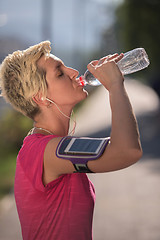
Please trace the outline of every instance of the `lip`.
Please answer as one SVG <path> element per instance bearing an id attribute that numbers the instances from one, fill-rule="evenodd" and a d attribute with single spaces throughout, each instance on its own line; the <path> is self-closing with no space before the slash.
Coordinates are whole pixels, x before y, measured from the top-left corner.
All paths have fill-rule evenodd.
<path id="1" fill-rule="evenodd" d="M 78 89 L 80 87 L 81 88 L 85 87 L 80 83 L 78 83 L 77 86 Z"/>
<path id="2" fill-rule="evenodd" d="M 80 79 L 76 79 L 76 82 L 74 79 L 73 84 L 74 88 L 78 88 L 83 86 L 81 84 L 79 80 Z"/>

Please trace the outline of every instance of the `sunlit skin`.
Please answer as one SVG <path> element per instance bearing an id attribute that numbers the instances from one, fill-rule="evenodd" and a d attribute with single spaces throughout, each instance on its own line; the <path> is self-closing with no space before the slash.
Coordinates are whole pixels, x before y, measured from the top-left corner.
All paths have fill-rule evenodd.
<path id="1" fill-rule="evenodd" d="M 46 78 L 48 85 L 48 90 L 47 97 L 52 99 L 58 104 L 61 106 L 68 106 L 71 108 L 80 101 L 84 99 L 87 95 L 86 91 L 83 88 L 79 83 L 77 78 L 79 74 L 80 73 L 76 70 L 72 68 L 65 66 L 63 62 L 58 58 L 53 55 L 50 55 L 50 58 L 46 60 L 44 65 L 46 72 Z M 39 62 L 39 66 L 44 60 L 44 58 L 42 58 Z"/>
<path id="2" fill-rule="evenodd" d="M 5 87 L 5 91 L 11 103 L 10 94 L 16 107 L 34 120 L 34 126 L 24 140 L 23 145 L 18 154 L 15 181 L 15 196 L 22 229 L 23 238 L 45 238 L 47 233 L 47 239 L 55 239 L 60 238 L 75 239 L 75 235 L 78 239 L 92 239 L 92 225 L 94 201 L 95 199 L 94 189 L 85 173 L 102 173 L 119 170 L 130 166 L 138 161 L 142 157 L 142 152 L 138 127 L 136 120 L 124 83 L 124 77 L 116 63 L 121 60 L 124 54 L 117 54 L 109 55 L 97 60 L 94 60 L 87 65 L 87 69 L 101 82 L 103 88 L 108 94 L 106 101 L 106 108 L 110 107 L 111 115 L 111 130 L 110 135 L 106 132 L 106 136 L 108 140 L 106 145 L 100 146 L 104 150 L 99 154 L 99 149 L 96 157 L 93 161 L 93 153 L 89 153 L 79 156 L 79 151 L 67 155 L 67 146 L 70 148 L 72 141 L 64 141 L 72 138 L 70 130 L 70 124 L 72 112 L 75 105 L 87 98 L 88 94 L 80 80 L 78 71 L 65 65 L 63 61 L 57 57 L 49 53 L 51 49 L 49 41 L 45 41 L 22 52 L 16 51 L 11 58 L 6 58 L 5 72 L 5 80 L 9 82 Z M 99 112 L 100 111 L 96 111 L 94 116 L 95 120 Z M 88 142 L 84 141 L 86 150 L 88 147 Z M 95 123 L 93 131 L 98 127 Z M 74 137 L 78 136 L 75 131 Z M 79 145 L 80 150 L 82 150 L 80 143 Z M 60 155 L 63 150 L 64 154 Z"/>
<path id="3" fill-rule="evenodd" d="M 70 117 L 73 107 L 79 102 L 87 97 L 87 93 L 78 81 L 79 72 L 76 70 L 66 66 L 64 64 L 61 60 L 53 55 L 51 54 L 49 58 L 41 57 L 37 63 L 39 68 L 43 68 L 46 72 L 46 80 L 48 85 L 47 98 L 53 100 L 54 104 L 49 102 L 43 97 L 41 93 L 38 93 L 33 99 L 39 106 L 41 111 L 39 115 L 36 116 L 34 125 L 37 127 L 43 128 L 53 133 L 56 137 L 50 140 L 46 147 L 44 154 L 44 164 L 43 181 L 45 185 L 65 173 L 73 173 L 75 169 L 72 163 L 68 160 L 61 160 L 55 155 L 56 149 L 63 136 L 68 136 Z M 125 90 L 124 83 L 124 78 L 116 64 L 123 56 L 123 54 L 115 54 L 93 61 L 88 64 L 87 68 L 103 85 L 109 92 L 109 97 L 112 115 L 112 127 L 110 137 L 110 143 L 105 150 L 102 156 L 98 160 L 92 161 L 88 161 L 88 166 L 91 171 L 96 172 L 105 172 L 118 170 L 129 166 L 138 161 L 142 154 L 138 130 L 136 122 L 129 99 Z M 34 133 L 41 133 L 47 135 L 48 133 L 44 130 L 36 129 L 35 127 Z M 56 103 L 59 108 L 66 116 L 65 116 L 60 112 L 54 103 L 55 103 Z"/>
<path id="4" fill-rule="evenodd" d="M 45 56 L 42 56 L 37 63 L 38 67 L 44 69 L 46 73 L 46 79 L 48 87 L 47 93 L 47 97 L 56 103 L 59 108 L 65 115 L 70 116 L 73 108 L 75 105 L 86 98 L 88 93 L 81 85 L 78 79 L 79 72 L 72 68 L 65 66 L 62 60 L 55 56 L 50 54 L 49 58 L 45 58 Z M 33 98 L 39 105 L 41 112 L 35 119 L 35 126 L 39 128 L 39 126 L 43 128 L 48 129 L 55 134 L 64 136 L 64 135 L 68 134 L 69 123 L 69 119 L 62 115 L 54 104 L 50 104 L 47 100 L 43 99 L 41 94 L 39 94 Z"/>

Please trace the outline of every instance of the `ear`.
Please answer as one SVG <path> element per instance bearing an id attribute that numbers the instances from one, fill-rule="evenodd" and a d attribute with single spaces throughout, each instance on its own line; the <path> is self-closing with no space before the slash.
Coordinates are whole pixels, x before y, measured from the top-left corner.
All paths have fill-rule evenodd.
<path id="1" fill-rule="evenodd" d="M 33 101 L 38 105 L 45 105 L 46 107 L 47 103 L 48 102 L 46 102 L 44 97 L 43 97 L 41 93 L 37 93 L 36 96 L 35 94 L 33 98 L 32 96 Z"/>

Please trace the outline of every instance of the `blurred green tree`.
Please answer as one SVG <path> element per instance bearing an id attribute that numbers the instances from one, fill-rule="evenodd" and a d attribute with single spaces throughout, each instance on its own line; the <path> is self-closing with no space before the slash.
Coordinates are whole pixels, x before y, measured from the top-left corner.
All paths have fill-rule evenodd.
<path id="1" fill-rule="evenodd" d="M 125 0 L 117 9 L 116 13 L 117 19 L 116 23 L 117 27 L 116 26 L 118 36 L 120 41 L 119 47 L 120 51 L 127 51 L 134 48 L 139 47 L 144 47 L 148 53 L 151 64 L 148 72 L 150 76 L 156 73 L 160 74 L 159 66 L 160 64 L 160 49 L 159 45 L 160 41 L 160 30 L 159 26 L 160 20 L 160 0 Z"/>
<path id="2" fill-rule="evenodd" d="M 20 148 L 22 144 L 23 139 L 33 124 L 32 120 L 31 120 L 24 116 L 22 114 L 11 109 L 9 110 L 7 110 L 0 121 L 1 128 L 0 129 L 0 136 L 1 134 L 0 143 L 0 156 L 7 155 L 11 153 L 17 153 Z M 1 160 L 1 156 L 0 158 Z"/>
<path id="3" fill-rule="evenodd" d="M 29 119 L 25 117 L 20 113 L 17 112 L 12 109 L 7 109 L 5 113 L 0 120 L 0 137 L 1 135 L 0 142 L 0 197 L 7 193 L 12 189 L 14 181 L 15 170 L 16 162 L 16 158 L 19 150 L 23 142 L 24 137 L 27 135 L 28 131 L 32 128 L 33 122 Z"/>

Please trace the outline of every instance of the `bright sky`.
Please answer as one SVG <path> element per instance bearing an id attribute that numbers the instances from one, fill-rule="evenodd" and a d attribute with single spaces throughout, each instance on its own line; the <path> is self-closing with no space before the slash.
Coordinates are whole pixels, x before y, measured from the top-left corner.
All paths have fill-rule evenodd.
<path id="1" fill-rule="evenodd" d="M 94 1 L 102 3 L 104 3 L 109 4 L 107 3 L 119 4 L 123 2 L 123 0 L 92 0 Z"/>
<path id="2" fill-rule="evenodd" d="M 104 30 L 111 26 L 114 20 L 114 8 L 124 0 L 56 0 L 52 0 L 52 7 L 51 22 L 52 24 L 51 35 L 52 33 L 51 40 L 54 44 L 54 48 L 57 52 L 54 53 L 64 59 L 64 56 L 60 55 L 60 51 L 64 53 L 66 52 L 66 56 L 67 61 L 74 59 L 71 52 L 76 48 L 80 50 L 91 49 L 95 49 L 99 47 L 101 34 Z M 29 44 L 35 44 L 45 38 L 42 35 L 42 19 L 44 23 L 44 20 L 42 17 L 42 10 L 44 10 L 42 4 L 42 0 L 25 0 L 21 1 L 17 0 L 12 1 L 8 0 L 0 0 L 0 38 L 5 37 L 3 38 L 9 39 L 13 37 L 19 38 Z M 46 15 L 45 19 L 47 19 Z"/>

